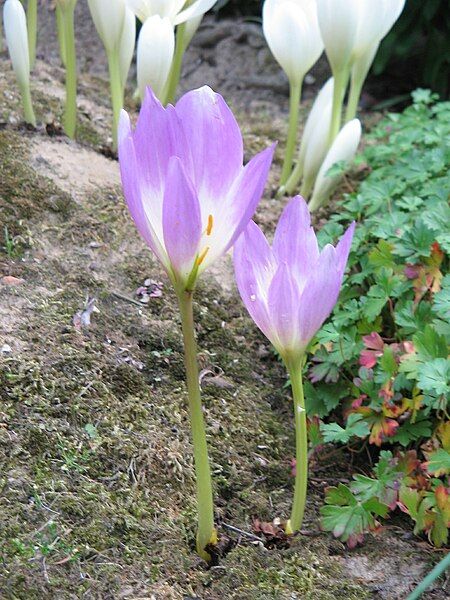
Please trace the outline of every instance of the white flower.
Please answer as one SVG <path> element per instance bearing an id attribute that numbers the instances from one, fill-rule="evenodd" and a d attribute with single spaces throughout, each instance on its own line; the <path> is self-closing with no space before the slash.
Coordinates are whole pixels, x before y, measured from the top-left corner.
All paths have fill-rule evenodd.
<path id="1" fill-rule="evenodd" d="M 365 3 L 368 0 L 317 0 L 317 11 L 320 30 L 329 62 L 334 73 L 340 72 L 349 66 L 355 42 L 360 14 L 360 1 Z M 372 0 L 373 4 L 377 4 L 375 0 Z"/>
<path id="2" fill-rule="evenodd" d="M 135 15 L 127 5 L 125 13 L 123 28 L 120 43 L 119 56 L 120 54 L 120 70 L 122 87 L 125 87 L 135 47 L 136 31 L 136 22 Z"/>
<path id="3" fill-rule="evenodd" d="M 182 10 L 184 5 L 186 4 L 186 0 L 126 0 L 128 5 L 138 18 L 143 22 L 150 17 L 157 15 L 163 18 L 168 18 L 173 25 L 177 25 L 203 15 L 215 4 L 216 0 L 197 0 L 190 5 L 186 9 Z"/>
<path id="4" fill-rule="evenodd" d="M 29 86 L 30 67 L 26 18 L 24 8 L 19 0 L 6 0 L 3 10 L 4 29 L 10 57 L 17 80 L 21 88 Z"/>
<path id="5" fill-rule="evenodd" d="M 89 9 L 97 31 L 108 53 L 119 47 L 123 31 L 125 15 L 125 0 L 114 0 L 114 3 L 109 0 L 88 0 Z"/>
<path id="6" fill-rule="evenodd" d="M 263 9 L 263 30 L 268 44 L 274 56 L 286 73 L 291 83 L 299 85 L 305 75 L 318 59 L 323 50 L 323 44 L 318 26 L 316 0 L 266 0 Z"/>
<path id="7" fill-rule="evenodd" d="M 343 161 L 347 162 L 352 160 L 356 152 L 361 136 L 361 122 L 357 119 L 353 119 L 346 124 L 341 130 L 335 139 L 322 164 L 318 173 L 309 207 L 311 211 L 315 210 L 324 204 L 329 198 L 338 184 L 341 178 L 341 174 L 333 175 L 329 175 L 328 172 L 336 163 Z"/>
<path id="8" fill-rule="evenodd" d="M 141 29 L 138 41 L 137 50 L 137 75 L 139 92 L 142 99 L 145 97 L 145 87 L 150 86 L 156 96 L 161 99 L 169 75 L 174 53 L 175 43 L 174 30 L 171 22 L 167 17 L 163 18 L 158 15 L 154 15 L 146 19 Z"/>

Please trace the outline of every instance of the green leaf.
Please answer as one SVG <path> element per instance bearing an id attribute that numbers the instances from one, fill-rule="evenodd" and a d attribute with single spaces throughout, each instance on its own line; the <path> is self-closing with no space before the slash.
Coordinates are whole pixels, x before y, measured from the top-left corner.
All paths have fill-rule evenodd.
<path id="1" fill-rule="evenodd" d="M 413 423 L 409 420 L 402 424 L 397 430 L 395 434 L 391 439 L 392 443 L 398 442 L 404 447 L 408 446 L 411 442 L 430 437 L 432 432 L 432 422 L 422 415 Z"/>
<path id="2" fill-rule="evenodd" d="M 435 473 L 440 472 L 438 476 L 450 474 L 450 453 L 444 449 L 440 447 L 436 452 L 430 453 L 427 465 L 427 469 L 429 473 Z"/>
<path id="3" fill-rule="evenodd" d="M 324 424 L 321 425 L 321 431 L 325 442 L 337 442 L 345 444 L 353 437 L 358 437 L 363 438 L 370 434 L 370 429 L 368 423 L 363 419 L 362 415 L 355 413 L 351 413 L 348 418 L 345 429 L 336 423 Z"/>
<path id="4" fill-rule="evenodd" d="M 441 317 L 446 319 L 450 319 L 450 274 L 447 274 L 442 281 L 442 288 L 439 292 L 435 294 L 434 299 L 433 305 L 434 309 L 438 312 Z"/>
<path id="5" fill-rule="evenodd" d="M 369 322 L 373 322 L 376 318 L 381 312 L 387 301 L 389 297 L 386 293 L 381 287 L 377 285 L 373 285 L 369 290 L 367 296 L 361 299 L 362 307 L 362 312 L 363 314 Z"/>
<path id="6" fill-rule="evenodd" d="M 432 360 L 435 358 L 446 358 L 448 354 L 446 341 L 444 337 L 439 335 L 432 326 L 426 326 L 423 332 L 418 332 L 413 338 L 414 345 L 419 355 L 420 360 L 424 362 Z"/>
<path id="7" fill-rule="evenodd" d="M 321 418 L 329 414 L 333 409 L 337 407 L 342 398 L 344 398 L 348 393 L 348 389 L 347 385 L 341 383 L 324 385 L 326 384 L 316 384 L 314 387 L 310 382 L 306 381 L 304 385 L 306 412 L 307 411 L 308 416 L 317 416 Z"/>
<path id="8" fill-rule="evenodd" d="M 450 395 L 450 360 L 443 358 L 437 358 L 429 362 L 423 364 L 419 366 L 418 375 L 418 385 L 423 391 L 435 393 L 437 395 Z"/>
<path id="9" fill-rule="evenodd" d="M 380 366 L 387 375 L 391 377 L 397 372 L 398 366 L 392 349 L 387 345 L 384 350 L 383 354 L 379 362 Z"/>
<path id="10" fill-rule="evenodd" d="M 382 239 L 380 239 L 377 244 L 377 245 L 369 254 L 369 262 L 373 267 L 378 267 L 394 268 L 395 264 L 392 253 L 394 246 Z"/>
<path id="11" fill-rule="evenodd" d="M 380 502 L 376 498 L 372 498 L 364 502 L 359 502 L 348 487 L 340 483 L 338 487 L 329 488 L 326 493 L 325 503 L 328 504 L 320 509 L 321 517 L 321 525 L 324 530 L 332 532 L 335 537 L 339 537 L 344 542 L 351 541 L 352 538 L 356 540 L 364 533 L 375 526 L 375 516 L 386 516 L 388 507 Z"/>

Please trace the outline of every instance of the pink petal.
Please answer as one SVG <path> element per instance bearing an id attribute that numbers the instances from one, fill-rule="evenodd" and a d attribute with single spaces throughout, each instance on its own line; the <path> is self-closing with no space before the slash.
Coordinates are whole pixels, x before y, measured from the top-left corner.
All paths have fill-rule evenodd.
<path id="1" fill-rule="evenodd" d="M 200 208 L 197 196 L 193 187 L 187 178 L 179 158 L 173 157 L 169 163 L 163 203 L 163 230 L 165 246 L 173 269 L 183 280 L 187 279 L 193 267 L 199 251 L 199 243 L 202 233 L 202 228 Z"/>
<path id="2" fill-rule="evenodd" d="M 181 123 L 189 144 L 192 171 L 188 171 L 200 198 L 205 196 L 214 201 L 220 202 L 226 194 L 242 168 L 243 160 L 243 143 L 239 127 L 231 111 L 221 96 L 214 93 L 209 87 L 205 86 L 199 89 L 187 93 L 178 102 L 175 109 Z M 187 165 L 190 158 L 183 156 L 183 162 Z"/>
<path id="3" fill-rule="evenodd" d="M 351 247 L 356 224 L 353 222 L 348 228 L 340 240 L 336 247 L 336 253 L 338 258 L 339 266 L 339 270 L 344 274 L 347 264 L 347 262 Z"/>
<path id="4" fill-rule="evenodd" d="M 275 144 L 256 155 L 242 170 L 229 192 L 228 197 L 217 214 L 218 225 L 222 225 L 224 232 L 223 238 L 226 243 L 223 252 L 226 252 L 233 244 L 247 226 L 254 213 L 263 193 L 271 164 L 275 148 Z"/>
<path id="5" fill-rule="evenodd" d="M 145 209 L 153 223 L 162 223 L 162 204 L 169 160 L 173 156 L 179 156 L 185 153 L 186 143 L 181 125 L 173 107 L 169 105 L 165 110 L 150 88 L 147 88 L 133 137 L 138 167 L 138 184 L 146 201 Z"/>
<path id="6" fill-rule="evenodd" d="M 279 266 L 269 288 L 268 297 L 268 301 L 269 313 L 272 321 L 273 327 L 277 335 L 278 341 L 273 343 L 279 351 L 294 350 L 298 350 L 298 313 L 300 297 L 299 288 L 286 262 L 279 265 Z"/>
<path id="7" fill-rule="evenodd" d="M 266 336 L 272 340 L 271 323 L 267 309 L 267 299 L 269 286 L 276 267 L 272 251 L 262 231 L 254 222 L 250 221 L 246 229 L 237 240 L 234 246 L 233 257 L 236 281 L 242 299 L 249 313 L 257 325 Z"/>
<path id="8" fill-rule="evenodd" d="M 300 196 L 296 196 L 289 203 L 284 210 L 277 225 L 273 243 L 273 250 L 279 262 L 285 262 L 290 266 L 292 274 L 296 277 L 298 285 L 302 289 L 306 280 L 314 269 L 319 258 L 319 250 L 316 236 L 313 229 L 310 224 L 310 214 L 305 200 Z"/>
<path id="9" fill-rule="evenodd" d="M 321 253 L 318 261 L 314 270 L 310 275 L 302 292 L 298 314 L 300 333 L 302 344 L 305 348 L 330 314 L 337 301 L 342 281 L 342 273 L 340 269 L 340 264 L 337 256 L 337 252 L 333 246 L 327 245 Z"/>
<path id="10" fill-rule="evenodd" d="M 168 267 L 168 262 L 167 255 L 163 248 L 159 239 L 155 232 L 154 228 L 148 218 L 143 205 L 143 197 L 140 186 L 139 170 L 129 117 L 125 111 L 121 111 L 118 132 L 119 143 L 118 144 L 119 162 L 124 193 L 125 199 L 132 217 L 139 232 L 147 244 L 166 267 Z"/>

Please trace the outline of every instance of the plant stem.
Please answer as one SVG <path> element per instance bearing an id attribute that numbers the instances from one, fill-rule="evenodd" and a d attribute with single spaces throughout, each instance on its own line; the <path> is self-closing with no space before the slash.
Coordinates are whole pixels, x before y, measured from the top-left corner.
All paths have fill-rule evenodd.
<path id="1" fill-rule="evenodd" d="M 293 163 L 293 159 L 297 138 L 299 111 L 300 99 L 301 97 L 302 81 L 299 83 L 290 82 L 290 102 L 289 125 L 288 136 L 286 145 L 284 161 L 280 181 L 280 186 L 284 186 L 286 183 L 291 173 Z"/>
<path id="2" fill-rule="evenodd" d="M 352 65 L 351 74 L 351 83 L 345 118 L 345 122 L 348 122 L 356 116 L 359 101 L 361 94 L 362 88 L 379 47 L 379 43 L 376 43 L 369 48 L 366 52 L 356 58 Z"/>
<path id="3" fill-rule="evenodd" d="M 300 530 L 302 524 L 306 501 L 308 465 L 308 449 L 306 415 L 302 379 L 303 355 L 293 363 L 286 362 L 290 376 L 294 405 L 294 411 L 296 442 L 296 472 L 294 494 L 291 516 L 286 525 L 286 533 L 292 533 Z"/>
<path id="4" fill-rule="evenodd" d="M 419 599 L 432 583 L 440 576 L 450 567 L 450 552 L 442 559 L 422 581 L 408 597 L 407 600 L 415 600 Z"/>
<path id="5" fill-rule="evenodd" d="M 76 123 L 76 114 L 77 108 L 76 104 L 77 96 L 77 76 L 76 55 L 74 29 L 74 13 L 75 3 L 70 2 L 65 6 L 61 6 L 61 15 L 63 23 L 66 60 L 66 102 L 64 120 L 64 128 L 67 135 L 72 139 L 75 137 Z"/>
<path id="6" fill-rule="evenodd" d="M 362 89 L 364 79 L 360 79 L 356 77 L 352 74 L 351 81 L 350 90 L 348 98 L 346 111 L 345 118 L 346 123 L 355 118 Z"/>
<path id="7" fill-rule="evenodd" d="M 283 191 L 288 195 L 293 193 L 297 187 L 302 177 L 303 173 L 303 166 L 304 168 L 303 160 L 299 159 L 295 165 L 293 170 L 286 183 Z"/>
<path id="8" fill-rule="evenodd" d="M 167 85 L 164 104 L 172 103 L 174 102 L 181 74 L 182 63 L 185 50 L 184 36 L 185 32 L 185 24 L 183 23 L 177 27 L 175 52 Z"/>
<path id="9" fill-rule="evenodd" d="M 111 98 L 113 113 L 113 126 L 112 130 L 113 144 L 114 151 L 117 149 L 117 132 L 120 112 L 123 107 L 124 91 L 121 80 L 120 65 L 120 58 L 118 49 L 115 49 L 108 54 L 108 62 L 110 81 Z"/>
<path id="10" fill-rule="evenodd" d="M 310 177 L 304 177 L 302 183 L 302 185 L 300 190 L 300 194 L 306 201 L 309 197 L 315 181 L 314 177 L 308 176 Z"/>
<path id="11" fill-rule="evenodd" d="M 30 88 L 29 84 L 25 85 L 20 85 L 20 89 L 22 98 L 24 113 L 25 121 L 30 124 L 34 127 L 36 127 L 36 120 L 33 108 L 32 103 Z"/>
<path id="12" fill-rule="evenodd" d="M 64 22 L 62 14 L 62 10 L 59 4 L 57 4 L 55 9 L 57 30 L 57 34 L 61 61 L 64 67 L 66 66 L 66 48 L 64 26 Z"/>
<path id="13" fill-rule="evenodd" d="M 348 69 L 344 69 L 333 74 L 334 79 L 332 111 L 329 140 L 330 147 L 339 132 L 342 118 L 342 109 L 344 97 L 349 75 Z"/>
<path id="14" fill-rule="evenodd" d="M 34 66 L 36 55 L 37 26 L 37 0 L 28 0 L 27 9 L 27 22 L 28 42 L 29 52 L 30 70 L 32 70 Z"/>
<path id="15" fill-rule="evenodd" d="M 182 290 L 178 294 L 178 298 L 181 316 L 184 345 L 185 363 L 190 415 L 193 441 L 197 491 L 198 526 L 197 539 L 197 553 L 208 562 L 212 558 L 205 549 L 208 544 L 215 544 L 217 540 L 217 535 L 214 524 L 213 501 L 211 475 L 208 456 L 205 427 L 202 408 L 199 381 L 199 374 L 197 360 L 197 349 L 194 330 L 193 313 L 193 291 Z"/>

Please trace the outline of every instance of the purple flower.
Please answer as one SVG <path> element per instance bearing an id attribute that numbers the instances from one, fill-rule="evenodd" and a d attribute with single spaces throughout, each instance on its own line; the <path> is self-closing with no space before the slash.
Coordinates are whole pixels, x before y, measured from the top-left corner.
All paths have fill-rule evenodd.
<path id="1" fill-rule="evenodd" d="M 299 196 L 295 196 L 285 208 L 276 229 L 272 247 L 268 243 L 260 228 L 252 221 L 237 241 L 234 248 L 234 260 L 236 279 L 241 297 L 254 321 L 284 358 L 296 358 L 304 352 L 308 344 L 330 314 L 338 298 L 354 232 L 354 222 L 347 230 L 336 247 L 327 244 L 320 253 L 316 236 L 310 224 L 310 217 L 306 202 Z"/>
<path id="2" fill-rule="evenodd" d="M 273 147 L 264 150 L 243 167 L 243 144 L 240 129 L 232 113 L 221 96 L 215 93 L 207 86 L 183 95 L 175 106 L 163 107 L 151 90 L 147 90 L 135 131 L 132 131 L 128 114 L 122 110 L 119 126 L 119 159 L 125 198 L 134 221 L 143 238 L 162 263 L 176 286 L 193 288 L 198 275 L 231 247 L 249 222 L 262 195 L 273 155 Z"/>

